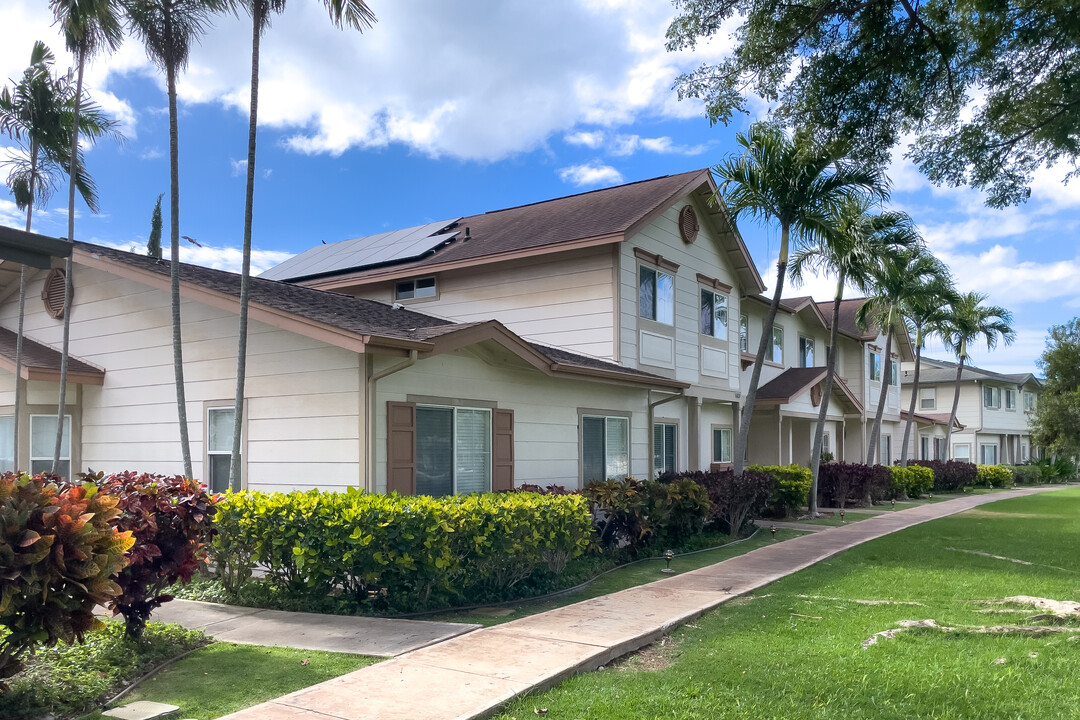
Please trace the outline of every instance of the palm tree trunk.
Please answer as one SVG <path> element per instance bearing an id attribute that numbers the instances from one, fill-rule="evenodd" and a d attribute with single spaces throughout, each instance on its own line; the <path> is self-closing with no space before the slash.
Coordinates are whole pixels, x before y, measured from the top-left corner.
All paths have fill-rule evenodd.
<path id="1" fill-rule="evenodd" d="M 830 332 L 830 350 L 828 354 L 826 368 L 827 372 L 825 377 L 814 440 L 810 461 L 810 468 L 812 475 L 812 482 L 808 504 L 811 517 L 818 515 L 817 492 L 821 455 L 823 447 L 824 428 L 827 416 L 834 381 L 837 350 L 839 315 L 845 279 L 845 273 L 841 272 L 838 280 L 837 291 L 834 302 Z"/>
<path id="2" fill-rule="evenodd" d="M 63 336 L 62 342 L 56 434 L 52 461 L 51 472 L 56 475 L 59 465 L 63 438 L 64 420 L 66 405 L 66 393 L 71 316 L 72 312 L 71 301 L 73 286 L 73 254 L 66 259 Z M 81 48 L 78 52 L 78 63 L 75 98 L 75 105 L 73 111 L 72 138 L 70 151 L 68 205 L 68 240 L 74 243 L 76 175 L 78 156 L 79 125 L 85 64 L 86 50 Z M 73 475 L 69 464 L 68 476 Z"/>
<path id="3" fill-rule="evenodd" d="M 13 470 L 18 471 L 22 469 L 19 463 L 19 447 L 20 441 L 19 422 L 23 391 L 21 380 L 26 292 L 26 265 L 20 265 L 17 331 L 14 381 L 15 385 L 14 396 L 13 449 Z M 25 231 L 31 233 L 35 187 L 35 182 L 38 160 L 38 143 L 31 139 L 30 150 L 30 170 L 28 200 Z"/>
<path id="4" fill-rule="evenodd" d="M 916 335 L 916 345 L 915 362 L 913 380 L 911 388 L 911 397 L 908 416 L 905 426 L 901 456 L 901 466 L 907 467 L 908 461 L 908 444 L 910 440 L 918 396 L 919 388 L 921 351 L 922 347 L 922 329 L 918 328 Z"/>
<path id="5" fill-rule="evenodd" d="M 789 227 L 785 224 L 782 229 L 776 288 L 765 320 L 762 327 L 762 333 L 749 385 L 741 412 L 739 433 L 733 455 L 733 471 L 736 476 L 741 475 L 744 470 L 749 431 L 765 353 L 771 343 L 772 334 L 771 329 L 774 323 L 782 293 L 788 260 L 789 238 Z"/>
<path id="6" fill-rule="evenodd" d="M 954 396 L 949 422 L 946 435 L 945 458 L 947 462 L 951 456 L 951 437 L 953 432 L 959 401 L 962 372 L 963 367 L 966 356 L 966 346 L 962 346 L 958 364 L 955 383 Z"/>
<path id="7" fill-rule="evenodd" d="M 262 29 L 262 4 L 255 1 L 252 5 L 253 30 L 247 173 L 247 178 L 239 316 L 237 369 L 233 437 L 230 465 L 230 486 L 236 489 L 241 488 L 241 436 L 243 424 L 243 407 L 246 365 L 251 246 L 255 173 L 260 41 Z"/>
<path id="8" fill-rule="evenodd" d="M 884 408 L 887 397 L 889 385 L 889 369 L 891 365 L 891 349 L 894 331 L 891 322 L 886 337 L 882 370 L 881 389 L 879 395 L 874 422 L 868 446 L 866 465 L 874 464 L 873 457 L 879 440 Z M 891 459 L 885 458 L 882 464 L 889 465 Z"/>
<path id="9" fill-rule="evenodd" d="M 179 271 L 179 223 L 178 126 L 175 68 L 170 63 L 166 68 L 169 111 L 170 154 L 170 225 L 171 257 L 170 269 L 172 330 L 175 388 L 181 448 L 185 477 L 194 478 L 191 454 L 187 416 L 183 358 Z M 166 37 L 170 36 L 170 17 L 165 13 Z"/>

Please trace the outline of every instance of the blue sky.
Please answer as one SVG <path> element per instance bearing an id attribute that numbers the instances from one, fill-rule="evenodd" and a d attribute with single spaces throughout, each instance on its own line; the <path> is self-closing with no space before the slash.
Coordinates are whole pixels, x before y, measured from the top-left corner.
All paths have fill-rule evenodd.
<path id="1" fill-rule="evenodd" d="M 371 1 L 380 22 L 364 35 L 331 27 L 321 3 L 294 0 L 264 38 L 254 235 L 255 263 L 264 268 L 315 244 L 489 210 L 712 165 L 735 148 L 734 136 L 755 118 L 740 118 L 731 126 L 710 127 L 698 102 L 678 101 L 670 86 L 678 72 L 724 56 L 725 36 L 692 53 L 666 53 L 662 41 L 674 8 L 656 0 L 558 0 L 547 3 L 448 3 L 430 0 Z M 1062 184 L 1068 168 L 1049 168 L 1036 175 L 1030 203 L 1002 211 L 988 209 L 974 190 L 930 187 L 900 151 L 889 170 L 894 184 L 893 206 L 911 213 L 934 251 L 953 268 L 960 289 L 982 291 L 1014 313 L 1019 338 L 1012 347 L 974 354 L 976 364 L 1003 371 L 1033 371 L 1048 328 L 1080 314 L 1080 183 Z M 182 231 L 205 246 L 185 248 L 185 260 L 238 269 L 243 215 L 250 35 L 245 19 L 223 17 L 195 50 L 180 87 Z M 124 144 L 104 143 L 90 151 L 88 165 L 100 188 L 102 214 L 79 211 L 76 238 L 124 248 L 144 246 L 154 199 L 168 188 L 168 121 L 162 80 L 137 43 L 129 41 L 116 54 L 95 60 L 87 75 L 92 96 L 122 124 Z M 16 78 L 27 64 L 33 40 L 42 39 L 56 51 L 60 70 L 70 63 L 43 1 L 6 0 L 0 8 L 0 79 Z M 777 248 L 776 230 L 745 223 L 740 228 L 764 277 L 771 281 Z M 64 235 L 66 212 L 59 194 L 35 224 L 35 231 Z M 0 189 L 0 223 L 23 226 L 10 197 Z M 790 293 L 832 297 L 829 279 L 817 278 Z M 0 158 L 11 152 L 0 138 Z"/>

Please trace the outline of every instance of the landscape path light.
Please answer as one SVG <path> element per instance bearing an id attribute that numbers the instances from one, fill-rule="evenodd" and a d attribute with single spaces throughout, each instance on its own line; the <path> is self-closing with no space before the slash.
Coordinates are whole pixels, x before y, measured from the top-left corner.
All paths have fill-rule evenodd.
<path id="1" fill-rule="evenodd" d="M 661 570 L 662 573 L 667 573 L 669 574 L 677 572 L 670 568 L 670 562 L 674 557 L 674 553 L 671 549 L 667 549 L 663 554 L 663 556 L 668 566 Z"/>

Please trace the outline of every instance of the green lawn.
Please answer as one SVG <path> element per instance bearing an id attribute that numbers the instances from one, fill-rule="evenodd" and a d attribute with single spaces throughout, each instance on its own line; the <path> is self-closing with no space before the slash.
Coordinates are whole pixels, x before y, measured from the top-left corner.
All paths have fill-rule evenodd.
<path id="1" fill-rule="evenodd" d="M 1038 638 L 927 631 L 909 632 L 864 649 L 862 643 L 876 633 L 897 627 L 897 621 L 933 619 L 942 625 L 964 627 L 1021 622 L 1034 613 L 992 614 L 982 602 L 1020 594 L 1080 601 L 1080 490 L 1069 490 L 999 502 L 872 541 L 772 585 L 754 596 L 736 599 L 677 631 L 664 645 L 600 671 L 571 679 L 550 692 L 519 699 L 498 717 L 504 719 L 532 717 L 535 709 L 547 708 L 546 718 L 589 720 L 633 718 L 795 720 L 952 718 L 1073 719 L 1080 707 L 1080 643 L 1063 634 Z M 862 604 L 856 600 L 902 602 L 915 604 Z"/>
<path id="2" fill-rule="evenodd" d="M 868 513 L 849 510 L 845 510 L 842 518 L 838 511 L 820 518 L 815 519 L 799 520 L 799 524 L 806 524 L 830 526 L 839 526 L 844 524 L 848 524 L 875 517 L 875 513 Z"/>
<path id="3" fill-rule="evenodd" d="M 584 588 L 547 599 L 523 600 L 517 602 L 472 610 L 448 611 L 424 616 L 417 619 L 475 623 L 488 626 L 502 623 L 661 579 L 666 576 L 660 571 L 666 566 L 663 558 L 651 558 L 623 568 L 617 569 L 599 577 Z M 753 538 L 727 547 L 682 555 L 673 559 L 670 565 L 671 569 L 679 573 L 710 565 L 750 551 L 758 547 L 792 538 L 805 533 L 788 530 L 777 530 L 775 539 L 769 531 L 767 521 L 759 521 L 763 526 Z"/>
<path id="4" fill-rule="evenodd" d="M 117 703 L 122 705 L 139 700 L 148 700 L 178 705 L 181 709 L 178 717 L 209 720 L 327 680 L 377 662 L 377 658 L 352 655 L 223 643 L 218 643 L 196 651 L 146 680 Z M 85 720 L 98 720 L 103 717 L 97 712 L 87 716 Z"/>

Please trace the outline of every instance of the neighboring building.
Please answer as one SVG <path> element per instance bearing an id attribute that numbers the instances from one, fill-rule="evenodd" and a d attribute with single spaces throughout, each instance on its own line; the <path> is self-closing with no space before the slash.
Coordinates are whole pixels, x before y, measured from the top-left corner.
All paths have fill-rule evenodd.
<path id="1" fill-rule="evenodd" d="M 1042 382 L 1032 374 L 1003 374 L 965 365 L 962 371 L 956 419 L 963 428 L 954 431 L 951 441 L 951 459 L 973 462 L 979 464 L 1021 464 L 1038 457 L 1038 449 L 1032 445 L 1028 416 L 1037 404 Z M 956 384 L 957 364 L 923 357 L 921 361 L 917 412 L 937 419 L 945 426 L 951 413 Z M 914 449 L 919 459 L 944 459 L 944 433 L 936 432 L 932 438 L 923 430 Z M 914 364 L 906 363 L 902 378 L 909 388 L 913 378 Z M 909 407 L 911 391 L 906 389 L 903 407 Z"/>

